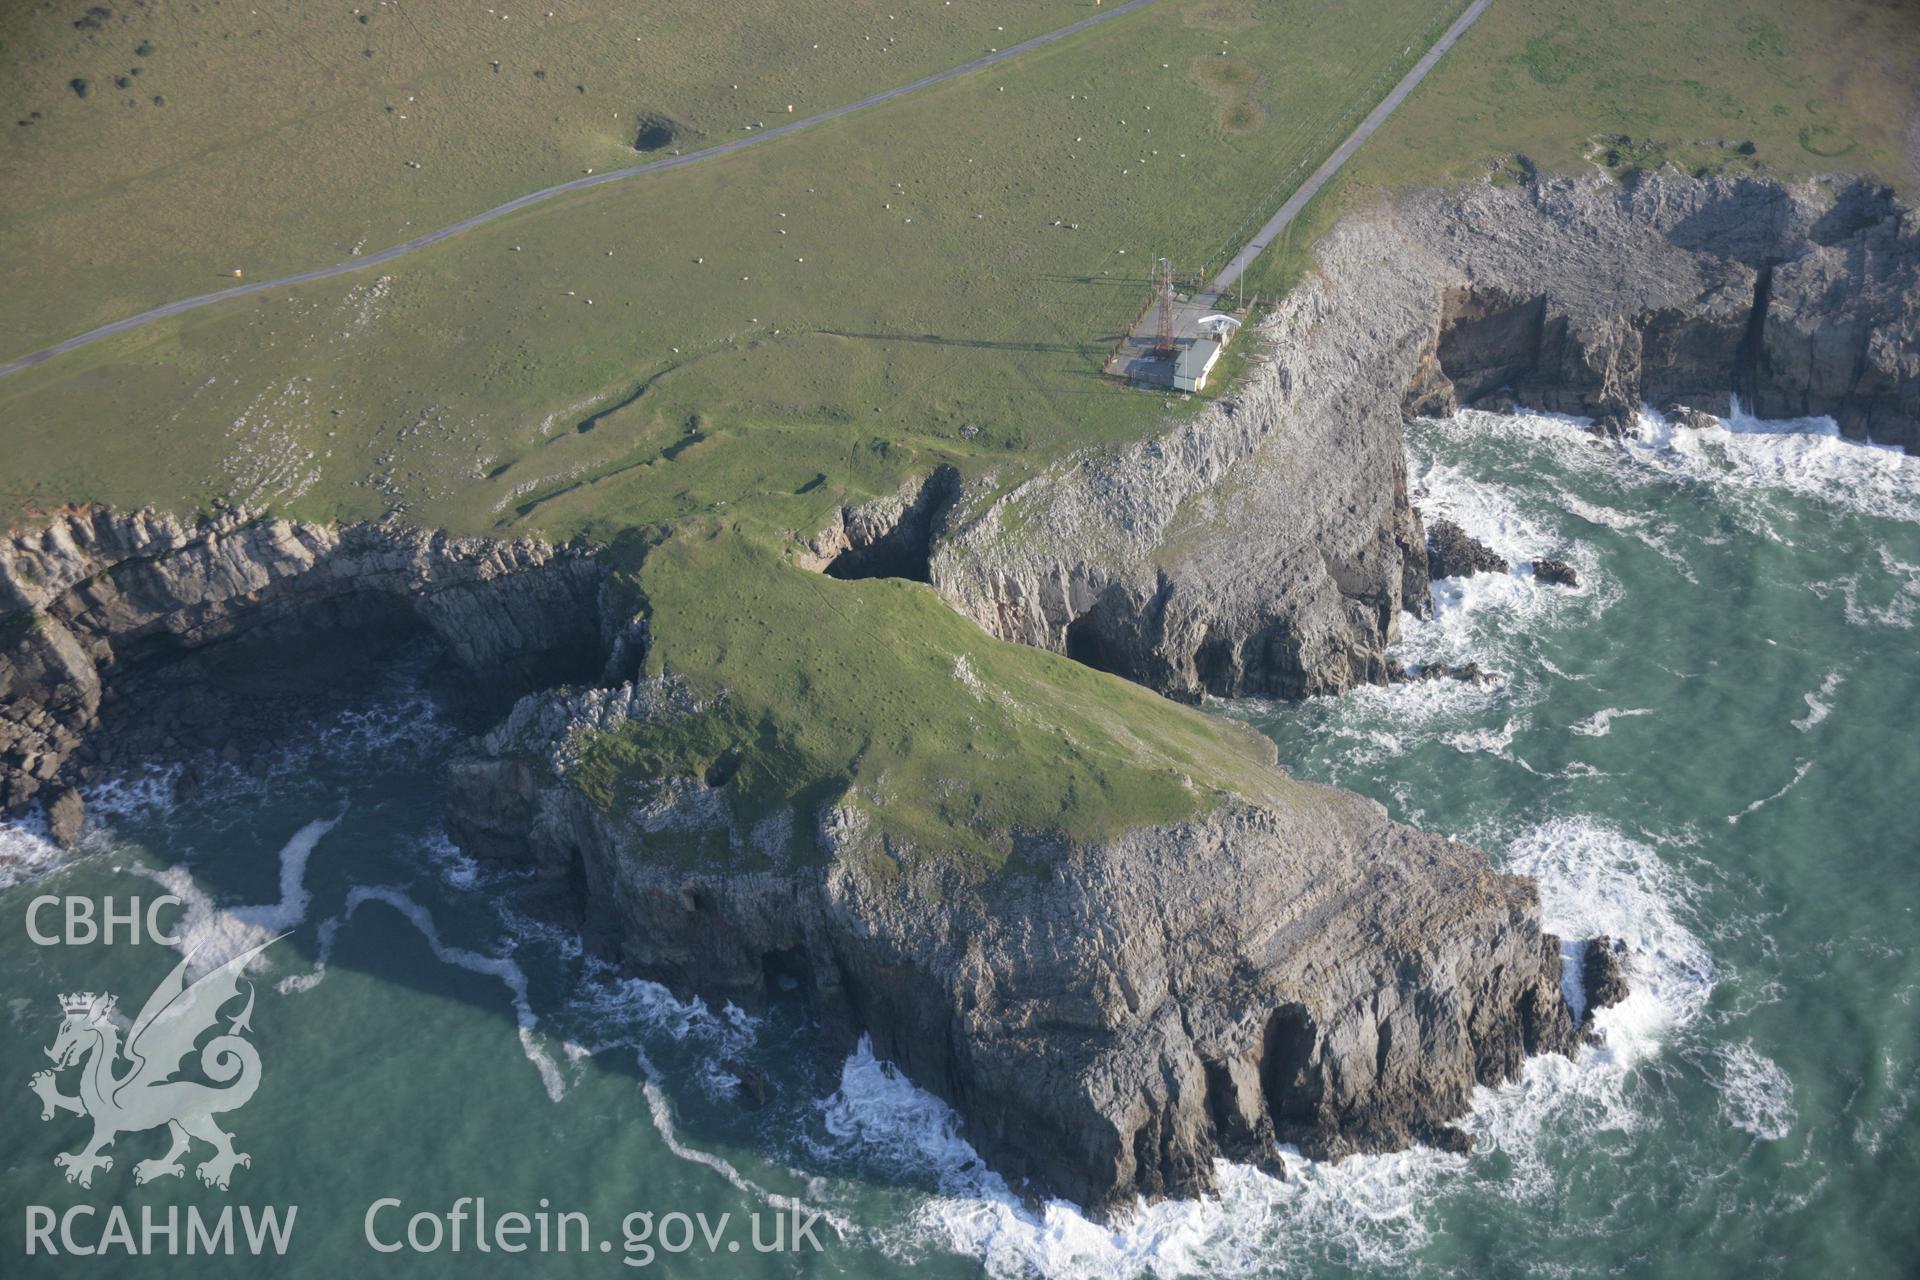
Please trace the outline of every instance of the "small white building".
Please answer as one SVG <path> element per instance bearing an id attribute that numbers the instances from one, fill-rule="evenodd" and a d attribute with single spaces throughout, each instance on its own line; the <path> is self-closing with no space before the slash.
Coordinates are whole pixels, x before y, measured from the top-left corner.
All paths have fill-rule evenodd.
<path id="1" fill-rule="evenodd" d="M 1173 385 L 1178 391 L 1197 391 L 1203 389 L 1212 369 L 1219 358 L 1222 348 L 1219 342 L 1209 339 L 1197 339 L 1183 346 L 1176 357 L 1173 373 Z"/>

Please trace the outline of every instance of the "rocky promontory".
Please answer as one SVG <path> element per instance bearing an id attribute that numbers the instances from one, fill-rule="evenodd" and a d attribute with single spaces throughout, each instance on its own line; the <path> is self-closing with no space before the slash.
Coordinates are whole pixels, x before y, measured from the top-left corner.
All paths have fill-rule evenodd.
<path id="1" fill-rule="evenodd" d="M 1420 192 L 1346 218 L 1324 239 L 1317 266 L 1245 340 L 1263 344 L 1259 365 L 1231 391 L 1156 439 L 1077 455 L 1002 496 L 967 502 L 931 551 L 932 580 L 945 597 L 995 635 L 1067 654 L 1185 700 L 1210 695 L 1302 697 L 1392 678 L 1384 654 L 1402 609 L 1425 603 L 1426 541 L 1407 494 L 1399 431 L 1404 417 L 1517 404 L 1594 418 L 1620 431 L 1644 403 L 1727 415 L 1735 399 L 1762 416 L 1832 415 L 1846 435 L 1914 448 L 1920 441 L 1920 220 L 1883 187 L 1849 178 L 1789 187 L 1761 180 L 1645 175 L 1623 185 L 1609 178 L 1524 180 L 1507 175 L 1457 192 Z"/>
<path id="2" fill-rule="evenodd" d="M 1435 580 L 1454 577 L 1471 576 L 1478 573 L 1507 573 L 1510 568 L 1508 562 L 1451 521 L 1437 518 L 1427 525 L 1427 553 L 1429 577 Z"/>
<path id="3" fill-rule="evenodd" d="M 1102 1216 L 1146 1199 L 1211 1193 L 1217 1157 L 1277 1168 L 1276 1141 L 1318 1157 L 1467 1141 L 1451 1124 L 1468 1109 L 1472 1088 L 1513 1078 L 1527 1054 L 1574 1051 L 1576 1030 L 1560 991 L 1560 942 L 1541 931 L 1533 882 L 1493 872 L 1481 850 L 1396 824 L 1371 800 L 1271 773 L 1269 794 L 1097 842 L 1023 834 L 1004 868 L 897 843 L 847 804 L 742 819 L 729 785 L 698 778 L 634 778 L 601 804 L 569 779 L 583 742 L 623 722 L 690 716 L 699 708 L 686 690 L 669 677 L 581 694 L 532 696 L 453 769 L 452 835 L 472 855 L 517 860 L 572 890 L 594 935 L 631 968 L 683 990 L 754 1005 L 795 988 L 827 1025 L 872 1034 L 876 1052 L 961 1111 L 970 1143 L 1015 1186 L 1035 1195 L 1063 1196 Z"/>
<path id="4" fill-rule="evenodd" d="M 211 746 L 193 720 L 227 723 L 217 671 L 293 671 L 317 653 L 423 638 L 491 687 L 531 692 L 451 765 L 450 831 L 473 856 L 522 861 L 579 904 L 587 934 L 633 969 L 719 1000 L 798 991 L 829 1027 L 872 1033 L 877 1051 L 960 1110 L 970 1142 L 1017 1186 L 1110 1214 L 1145 1198 L 1206 1193 L 1217 1157 L 1274 1166 L 1276 1142 L 1327 1157 L 1426 1142 L 1457 1149 L 1473 1086 L 1511 1079 L 1528 1053 L 1574 1051 L 1579 1037 L 1532 883 L 1494 872 L 1482 851 L 1402 826 L 1360 796 L 1298 782 L 1238 746 L 1233 782 L 1151 748 L 1143 721 L 1177 709 L 1053 659 L 1016 700 L 961 659 L 980 633 L 902 584 L 831 584 L 804 573 L 919 579 L 993 636 L 1057 653 L 1177 697 L 1324 694 L 1405 675 L 1385 654 L 1403 612 L 1427 601 L 1429 537 L 1410 501 L 1400 431 L 1405 415 L 1518 404 L 1583 415 L 1628 430 L 1637 406 L 1833 415 L 1850 435 L 1913 445 L 1919 382 L 1916 220 L 1878 187 L 1662 177 L 1509 182 L 1410 196 L 1340 223 L 1311 274 L 1247 338 L 1262 348 L 1247 378 L 1151 440 L 1073 455 L 1003 493 L 995 476 L 937 468 L 877 502 L 840 506 L 826 526 L 721 562 L 740 574 L 792 574 L 828 627 L 861 625 L 833 608 L 890 599 L 918 636 L 912 670 L 861 664 L 859 678 L 899 679 L 879 702 L 920 713 L 895 747 L 963 743 L 924 774 L 813 772 L 762 808 L 738 780 L 737 736 L 695 769 L 674 753 L 634 751 L 585 780 L 597 744 L 645 725 L 673 732 L 741 689 L 743 645 L 774 579 L 752 579 L 682 652 L 708 664 L 701 693 L 663 653 L 675 611 L 618 594 L 589 548 L 449 537 L 382 523 L 334 528 L 231 512 L 192 525 L 152 515 L 75 511 L 0 543 L 0 808 L 45 802 L 64 831 L 78 822 L 73 788 L 109 765 L 128 726 L 160 725 L 160 747 Z M 1147 779 L 1175 798 L 1149 817 L 1068 836 L 1054 814 L 965 833 L 946 815 L 994 813 L 965 772 L 999 743 L 999 784 L 1054 766 L 1036 741 L 1115 769 L 1087 769 L 1086 807 L 1114 809 L 1105 778 Z M 744 734 L 786 760 L 799 736 L 777 702 L 797 685 L 762 684 L 749 714 L 701 721 L 702 734 Z M 1080 712 L 1078 739 L 976 735 L 982 717 L 1042 723 L 1054 691 Z M 908 839 L 872 816 L 897 776 L 933 791 Z M 1597 1005 L 1624 993 L 1625 958 L 1600 943 L 1580 963 Z M 1436 569 L 1487 559 L 1435 524 Z M 913 681 L 965 690 L 947 724 Z M 685 618 L 722 584 L 711 574 L 673 598 Z M 663 526 L 633 554 L 659 566 L 677 532 Z M 1542 559 L 1534 577 L 1574 585 L 1571 567 Z M 856 724 L 862 757 L 883 715 Z M 747 537 L 716 524 L 684 540 Z"/>

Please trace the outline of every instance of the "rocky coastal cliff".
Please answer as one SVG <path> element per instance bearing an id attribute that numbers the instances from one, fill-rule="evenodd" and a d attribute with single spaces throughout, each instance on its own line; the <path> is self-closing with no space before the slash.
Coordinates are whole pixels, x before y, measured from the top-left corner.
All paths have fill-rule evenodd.
<path id="1" fill-rule="evenodd" d="M 255 668 L 270 681 L 296 682 L 303 668 L 325 672 L 349 650 L 376 652 L 415 635 L 432 636 L 455 664 L 469 672 L 537 688 L 555 674 L 597 670 L 612 637 L 602 635 L 602 573 L 589 554 L 530 540 L 506 542 L 456 538 L 388 525 L 321 526 L 230 512 L 191 524 L 153 513 L 79 510 L 0 541 L 0 812 L 44 801 L 57 837 L 71 840 L 84 816 L 76 788 L 115 755 L 117 738 L 136 737 L 178 754 L 194 747 L 220 748 L 234 734 L 233 716 L 212 667 Z"/>
<path id="2" fill-rule="evenodd" d="M 1452 1146 L 1473 1085 L 1510 1079 L 1527 1053 L 1575 1050 L 1559 941 L 1544 933 L 1532 884 L 1493 872 L 1480 850 L 1394 824 L 1373 802 L 1271 773 L 1252 793 L 1209 793 L 1189 817 L 1088 840 L 1012 831 L 1004 866 L 896 843 L 822 778 L 815 807 L 750 813 L 725 768 L 583 786 L 575 771 L 597 735 L 697 714 L 696 694 L 670 678 L 626 683 L 649 637 L 632 608 L 617 608 L 599 560 L 585 549 L 446 537 L 382 524 L 332 528 L 231 513 L 190 525 L 157 516 L 81 511 L 0 543 L 0 808 L 49 801 L 57 834 L 78 826 L 76 785 L 110 763 L 121 733 L 159 725 L 159 746 L 214 748 L 227 705 L 206 700 L 214 669 L 248 665 L 280 676 L 331 651 L 431 637 L 457 668 L 533 692 L 452 766 L 450 829 L 474 856 L 524 860 L 583 904 L 589 931 L 633 967 L 716 998 L 761 999 L 790 987 L 960 1109 L 976 1147 L 1015 1183 L 1107 1213 L 1146 1197 L 1206 1192 L 1217 1156 L 1272 1164 L 1276 1140 L 1325 1157 L 1422 1141 Z M 1425 601 L 1428 540 L 1409 498 L 1398 430 L 1405 414 L 1516 400 L 1622 423 L 1642 401 L 1724 411 L 1736 392 L 1762 413 L 1832 413 L 1850 434 L 1913 445 L 1917 386 L 1916 220 L 1875 188 L 1649 178 L 1623 188 L 1599 181 L 1495 184 L 1414 198 L 1346 221 L 1327 239 L 1319 268 L 1261 327 L 1265 354 L 1243 385 L 1156 440 L 1073 458 L 997 499 L 944 469 L 877 504 L 844 509 L 792 558 L 839 577 L 918 577 L 996 636 L 1055 651 L 1191 701 L 1205 693 L 1305 696 L 1392 678 L 1385 652 L 1402 610 Z M 1618 956 L 1589 946 L 1581 966 L 1596 1004 L 1624 991 Z"/>
<path id="3" fill-rule="evenodd" d="M 532 696 L 453 769 L 452 835 L 471 854 L 522 861 L 575 890 L 592 934 L 609 941 L 626 965 L 681 989 L 756 1005 L 781 988 L 798 989 L 828 1024 L 873 1035 L 876 1050 L 966 1116 L 968 1139 L 1011 1184 L 1105 1214 L 1146 1198 L 1210 1193 L 1217 1157 L 1277 1167 L 1276 1140 L 1323 1158 L 1423 1143 L 1464 1145 L 1451 1121 L 1466 1112 L 1473 1087 L 1513 1078 L 1527 1054 L 1574 1051 L 1577 1032 L 1561 994 L 1560 942 L 1542 933 L 1533 883 L 1492 872 L 1482 851 L 1394 823 L 1371 800 L 1275 775 L 1265 802 L 1229 802 L 1193 820 L 1087 843 L 1023 836 L 1008 867 L 992 869 L 894 845 L 848 806 L 741 822 L 726 788 L 695 778 L 641 780 L 599 805 L 568 780 L 583 736 L 631 719 L 685 717 L 696 707 L 668 678 L 583 694 Z"/>
<path id="4" fill-rule="evenodd" d="M 1831 415 L 1850 437 L 1920 446 L 1920 219 L 1882 187 L 1852 180 L 1787 187 L 1768 182 L 1648 175 L 1623 186 L 1606 178 L 1490 182 L 1452 193 L 1425 192 L 1346 219 L 1324 240 L 1318 267 L 1251 336 L 1265 347 L 1262 362 L 1234 391 L 1159 439 L 1079 456 L 958 520 L 929 556 L 935 587 L 993 634 L 1068 654 L 1175 696 L 1308 696 L 1390 678 L 1384 653 L 1402 608 L 1425 600 L 1424 539 L 1407 495 L 1398 434 L 1404 416 L 1449 413 L 1461 405 L 1518 403 L 1588 417 L 1622 430 L 1643 403 L 1728 414 L 1734 395 L 1761 416 Z"/>

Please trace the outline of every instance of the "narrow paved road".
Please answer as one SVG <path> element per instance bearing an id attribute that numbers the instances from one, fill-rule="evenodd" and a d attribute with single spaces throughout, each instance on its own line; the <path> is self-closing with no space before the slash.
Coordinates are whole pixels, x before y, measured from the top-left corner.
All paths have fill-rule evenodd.
<path id="1" fill-rule="evenodd" d="M 526 195 L 382 251 L 343 262 L 169 303 L 100 327 L 0 365 L 1 378 L 102 339 L 196 309 L 274 289 L 323 280 L 379 266 L 529 206 L 571 192 L 723 156 L 813 127 L 1006 61 L 1147 6 L 1156 0 L 1128 0 L 1082 21 L 917 80 L 799 120 L 695 152 L 574 179 Z"/>
<path id="2" fill-rule="evenodd" d="M 1490 5 L 1493 0 L 1476 0 L 1327 160 L 1309 178 L 1210 283 L 1201 305 L 1212 305 L 1212 300 L 1231 286 L 1401 104 Z"/>

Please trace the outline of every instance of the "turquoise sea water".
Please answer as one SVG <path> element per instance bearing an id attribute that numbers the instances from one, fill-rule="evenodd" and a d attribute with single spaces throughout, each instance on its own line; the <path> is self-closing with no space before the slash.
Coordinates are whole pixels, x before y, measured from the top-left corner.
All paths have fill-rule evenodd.
<path id="1" fill-rule="evenodd" d="M 605 970 L 514 876 L 467 863 L 441 835 L 438 767 L 456 736 L 404 671 L 359 714 L 312 726 L 263 780 L 221 774 L 192 803 L 175 803 L 165 772 L 124 780 L 93 803 L 105 826 L 63 867 L 28 828 L 0 828 L 0 992 L 8 1014 L 0 1054 L 0 1274 L 15 1275 L 713 1275 L 1119 1275 L 1910 1274 L 1920 1247 L 1920 1156 L 1912 1147 L 1920 1067 L 1915 909 L 1920 906 L 1920 659 L 1920 462 L 1833 439 L 1816 424 L 1736 424 L 1736 431 L 1674 431 L 1649 418 L 1640 442 L 1598 446 L 1564 420 L 1467 415 L 1410 432 L 1417 499 L 1517 561 L 1558 554 L 1579 568 L 1579 590 L 1538 586 L 1527 573 L 1436 584 L 1437 616 L 1408 628 L 1405 662 L 1476 661 L 1499 676 L 1483 688 L 1442 681 L 1287 707 L 1227 705 L 1271 734 L 1295 771 L 1371 793 L 1402 818 L 1482 844 L 1501 865 L 1538 876 L 1550 925 L 1572 937 L 1608 932 L 1632 945 L 1633 997 L 1601 1016 L 1605 1049 L 1531 1064 L 1522 1082 L 1481 1094 L 1466 1125 L 1480 1140 L 1468 1158 L 1423 1151 L 1293 1169 L 1286 1183 L 1228 1166 L 1218 1202 L 1153 1206 L 1119 1229 L 1090 1225 L 1069 1207 L 1021 1208 L 970 1153 L 949 1111 L 864 1053 L 815 1069 L 823 1047 L 796 1012 L 713 1009 Z M 251 1158 L 223 1193 L 187 1176 L 136 1185 L 132 1166 L 166 1148 L 162 1131 L 123 1135 L 89 1189 L 67 1183 L 52 1161 L 88 1134 L 72 1114 L 44 1122 L 27 1084 L 60 1026 L 60 992 L 113 990 L 129 1018 L 180 957 L 167 945 L 34 946 L 25 934 L 29 901 L 44 893 L 124 900 L 174 892 L 182 945 L 221 955 L 284 932 L 256 974 L 252 1034 L 263 1064 L 258 1095 L 221 1121 Z M 33 1206 L 73 1217 L 76 1244 L 99 1243 L 111 1207 L 156 1213 L 299 1206 L 284 1257 L 68 1257 L 24 1254 Z M 488 1215 L 579 1212 L 591 1223 L 586 1250 L 476 1253 L 469 1213 L 461 1251 L 378 1253 L 365 1238 L 369 1205 L 381 1243 L 403 1240 L 412 1213 L 444 1214 L 462 1197 L 485 1197 Z M 761 1246 L 820 1214 L 798 1251 Z"/>

